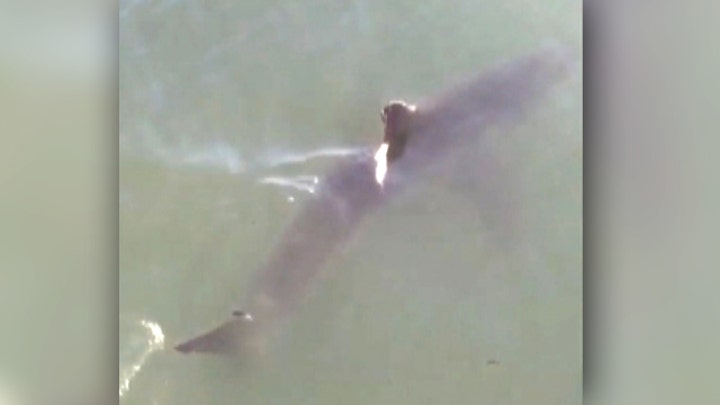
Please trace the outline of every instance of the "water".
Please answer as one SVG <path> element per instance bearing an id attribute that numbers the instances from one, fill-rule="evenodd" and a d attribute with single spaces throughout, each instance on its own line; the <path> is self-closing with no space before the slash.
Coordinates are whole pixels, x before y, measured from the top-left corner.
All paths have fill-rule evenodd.
<path id="1" fill-rule="evenodd" d="M 120 346 L 121 404 L 152 404 L 521 403 L 545 404 L 580 403 L 582 374 L 582 152 L 581 82 L 563 86 L 519 125 L 489 134 L 498 163 L 510 172 L 524 233 L 509 249 L 495 243 L 489 219 L 477 203 L 489 190 L 470 190 L 449 178 L 434 177 L 368 219 L 351 243 L 334 256 L 312 297 L 286 326 L 265 366 L 250 366 L 215 357 L 181 356 L 171 350 L 173 344 L 211 327 L 244 302 L 245 286 L 324 171 L 337 159 L 380 140 L 379 110 L 388 99 L 414 99 L 431 94 L 499 60 L 532 50 L 544 38 L 580 45 L 580 1 L 558 1 L 541 5 L 525 1 L 479 2 L 374 2 L 351 1 L 255 2 L 125 1 L 120 2 Z"/>

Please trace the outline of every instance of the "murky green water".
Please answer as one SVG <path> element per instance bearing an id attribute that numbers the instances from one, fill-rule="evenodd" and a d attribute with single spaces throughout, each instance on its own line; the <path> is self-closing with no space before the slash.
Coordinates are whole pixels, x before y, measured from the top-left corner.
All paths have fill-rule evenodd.
<path id="1" fill-rule="evenodd" d="M 343 153 L 380 140 L 379 109 L 387 99 L 400 98 L 414 101 L 499 60 L 524 53 L 548 38 L 581 46 L 580 1 L 529 2 L 423 1 L 198 2 L 129 0 L 120 2 L 120 371 L 127 383 L 120 402 L 127 404 L 253 404 L 580 403 L 582 388 L 582 135 L 581 80 L 565 84 L 516 126 L 491 133 L 498 160 L 509 170 L 520 203 L 517 216 L 524 234 L 511 248 L 500 249 L 488 228 L 488 219 L 475 201 L 487 190 L 466 190 L 442 178 L 433 178 L 369 218 L 351 243 L 333 258 L 314 294 L 285 327 L 266 365 L 249 367 L 223 358 L 178 355 L 169 348 L 176 342 L 208 329 L 243 302 L 247 283 L 307 195 L 306 187 Z"/>

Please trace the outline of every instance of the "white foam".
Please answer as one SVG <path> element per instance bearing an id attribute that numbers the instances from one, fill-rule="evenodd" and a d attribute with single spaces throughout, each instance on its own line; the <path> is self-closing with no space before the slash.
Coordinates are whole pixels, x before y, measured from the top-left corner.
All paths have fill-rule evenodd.
<path id="1" fill-rule="evenodd" d="M 163 349 L 165 338 L 161 328 L 157 323 L 143 319 L 139 323 L 145 335 L 142 338 L 143 347 L 138 358 L 127 367 L 120 371 L 119 397 L 123 397 L 129 390 L 131 382 L 141 370 L 150 355 L 154 352 Z"/>

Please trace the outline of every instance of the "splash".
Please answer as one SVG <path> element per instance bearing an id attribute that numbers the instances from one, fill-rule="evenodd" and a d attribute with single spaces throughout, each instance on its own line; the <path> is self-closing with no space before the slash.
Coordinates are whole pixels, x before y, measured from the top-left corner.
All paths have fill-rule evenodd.
<path id="1" fill-rule="evenodd" d="M 161 327 L 156 323 L 142 319 L 139 323 L 143 330 L 142 342 L 140 342 L 141 350 L 135 361 L 123 370 L 121 370 L 119 389 L 119 397 L 123 397 L 129 390 L 131 382 L 145 363 L 150 355 L 154 352 L 163 349 L 165 339 Z"/>

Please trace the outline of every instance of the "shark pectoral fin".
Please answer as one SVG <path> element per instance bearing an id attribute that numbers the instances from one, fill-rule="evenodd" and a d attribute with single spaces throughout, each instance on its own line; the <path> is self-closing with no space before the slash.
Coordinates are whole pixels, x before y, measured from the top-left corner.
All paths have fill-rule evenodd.
<path id="1" fill-rule="evenodd" d="M 206 333 L 186 341 L 175 346 L 176 350 L 182 353 L 190 353 L 194 352 L 201 353 L 230 354 L 239 354 L 246 351 L 248 347 L 248 340 L 251 330 L 254 329 L 253 320 L 249 314 L 241 311 L 234 311 L 232 318 L 216 328 Z"/>

